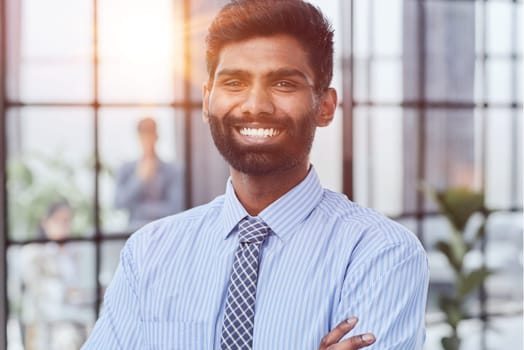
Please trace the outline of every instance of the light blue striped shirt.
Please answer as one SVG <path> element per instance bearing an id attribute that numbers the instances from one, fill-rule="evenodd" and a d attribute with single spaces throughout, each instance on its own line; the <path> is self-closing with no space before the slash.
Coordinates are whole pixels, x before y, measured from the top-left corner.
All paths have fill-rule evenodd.
<path id="1" fill-rule="evenodd" d="M 424 317 L 429 275 L 426 255 L 417 238 L 402 226 L 370 209 L 360 207 L 342 195 L 322 188 L 313 168 L 306 179 L 258 215 L 273 231 L 262 247 L 257 291 L 253 349 L 260 350 L 318 349 L 322 337 L 340 322 L 353 315 L 361 319 L 350 335 L 373 331 L 378 340 L 368 349 L 422 349 L 425 336 Z M 205 205 L 153 222 L 132 235 L 121 252 L 120 263 L 105 296 L 103 313 L 83 349 L 219 349 L 221 330 L 229 276 L 238 242 L 237 223 L 248 214 L 239 201 L 229 179 L 225 194 Z"/>

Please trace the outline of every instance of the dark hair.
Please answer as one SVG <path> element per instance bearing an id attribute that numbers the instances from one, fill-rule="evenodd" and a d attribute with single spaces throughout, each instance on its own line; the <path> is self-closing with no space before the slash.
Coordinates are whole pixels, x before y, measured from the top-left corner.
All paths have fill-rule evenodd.
<path id="1" fill-rule="evenodd" d="M 333 31 L 329 22 L 317 7 L 302 0 L 233 0 L 222 8 L 210 26 L 206 40 L 207 47 L 206 54 L 207 71 L 212 81 L 218 62 L 220 51 L 224 45 L 260 36 L 270 36 L 278 34 L 287 34 L 298 40 L 308 54 L 311 67 L 315 73 L 315 90 L 320 93 L 328 89 L 333 75 Z"/>
<path id="2" fill-rule="evenodd" d="M 48 219 L 54 215 L 58 211 L 62 209 L 68 209 L 73 210 L 72 206 L 68 200 L 64 198 L 59 198 L 49 203 L 44 214 L 42 218 L 44 220 Z M 47 235 L 43 227 L 41 221 L 37 227 L 38 232 L 37 234 L 39 239 L 47 238 Z"/>

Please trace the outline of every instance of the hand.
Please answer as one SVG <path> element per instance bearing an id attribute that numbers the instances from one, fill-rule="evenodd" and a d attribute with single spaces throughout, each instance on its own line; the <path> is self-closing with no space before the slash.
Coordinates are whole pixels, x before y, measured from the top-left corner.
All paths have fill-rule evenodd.
<path id="1" fill-rule="evenodd" d="M 353 336 L 340 342 L 339 341 L 343 336 L 353 329 L 358 321 L 357 317 L 352 317 L 340 323 L 332 330 L 328 334 L 324 336 L 320 344 L 319 350 L 357 350 L 375 343 L 375 337 L 373 334 L 369 333 Z"/>

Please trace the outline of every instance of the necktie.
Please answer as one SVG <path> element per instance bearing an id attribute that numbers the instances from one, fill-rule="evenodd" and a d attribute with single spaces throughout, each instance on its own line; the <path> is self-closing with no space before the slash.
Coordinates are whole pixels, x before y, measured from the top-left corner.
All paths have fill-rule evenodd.
<path id="1" fill-rule="evenodd" d="M 247 217 L 239 223 L 239 246 L 235 254 L 233 266 L 228 288 L 228 294 L 225 309 L 221 341 L 221 350 L 239 350 L 252 349 L 254 318 L 259 256 L 262 244 L 269 234 L 269 227 L 259 219 L 251 217 Z"/>

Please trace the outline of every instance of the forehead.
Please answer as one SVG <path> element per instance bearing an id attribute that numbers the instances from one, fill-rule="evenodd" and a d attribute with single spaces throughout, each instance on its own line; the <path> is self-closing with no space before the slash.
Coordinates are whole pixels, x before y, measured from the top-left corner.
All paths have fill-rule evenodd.
<path id="1" fill-rule="evenodd" d="M 257 37 L 225 45 L 220 52 L 215 74 L 217 77 L 223 70 L 239 70 L 244 71 L 254 76 L 268 74 L 280 69 L 295 69 L 301 71 L 312 83 L 314 79 L 314 73 L 309 61 L 307 53 L 299 42 L 289 35 L 276 35 L 267 37 Z"/>

